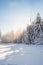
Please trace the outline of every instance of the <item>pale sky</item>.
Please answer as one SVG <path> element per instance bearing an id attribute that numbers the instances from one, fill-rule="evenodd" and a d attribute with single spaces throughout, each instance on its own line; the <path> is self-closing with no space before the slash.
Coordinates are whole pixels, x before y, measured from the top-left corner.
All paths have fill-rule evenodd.
<path id="1" fill-rule="evenodd" d="M 34 20 L 37 13 L 38 11 L 43 19 L 43 0 L 0 0 L 0 28 L 3 34 L 9 32 L 7 31 L 15 30 L 13 31 L 21 30 L 26 28 L 27 23 L 29 23 L 29 22 L 30 16 L 32 20 Z"/>

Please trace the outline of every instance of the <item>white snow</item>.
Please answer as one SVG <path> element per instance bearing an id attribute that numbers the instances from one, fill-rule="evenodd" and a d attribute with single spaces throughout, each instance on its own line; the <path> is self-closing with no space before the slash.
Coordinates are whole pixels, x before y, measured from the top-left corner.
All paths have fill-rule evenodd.
<path id="1" fill-rule="evenodd" d="M 18 44 L 0 44 L 0 65 L 43 65 L 43 45 L 32 45 Z"/>

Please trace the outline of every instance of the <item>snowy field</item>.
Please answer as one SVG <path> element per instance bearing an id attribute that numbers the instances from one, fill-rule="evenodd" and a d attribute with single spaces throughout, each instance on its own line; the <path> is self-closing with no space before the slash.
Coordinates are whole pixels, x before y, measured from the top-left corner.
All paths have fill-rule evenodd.
<path id="1" fill-rule="evenodd" d="M 9 45 L 5 44 L 7 45 L 3 44 L 0 44 L 0 65 L 43 65 L 43 45 L 32 45 L 18 44 L 7 44 Z"/>

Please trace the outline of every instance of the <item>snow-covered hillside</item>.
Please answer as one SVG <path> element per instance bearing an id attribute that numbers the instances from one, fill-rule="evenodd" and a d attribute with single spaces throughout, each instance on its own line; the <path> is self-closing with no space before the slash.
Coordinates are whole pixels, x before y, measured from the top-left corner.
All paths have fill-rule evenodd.
<path id="1" fill-rule="evenodd" d="M 12 44 L 6 45 L 8 44 L 4 45 L 6 44 L 0 44 L 0 65 L 43 65 L 43 45 L 32 45 L 18 44 Z"/>

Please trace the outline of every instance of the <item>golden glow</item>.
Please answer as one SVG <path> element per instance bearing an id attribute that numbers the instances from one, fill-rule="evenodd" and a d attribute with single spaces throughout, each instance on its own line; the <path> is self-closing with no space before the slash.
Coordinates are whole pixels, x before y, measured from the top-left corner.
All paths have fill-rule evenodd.
<path id="1" fill-rule="evenodd" d="M 28 22 L 28 25 L 31 26 L 32 24 L 32 22 Z"/>
<path id="2" fill-rule="evenodd" d="M 27 24 L 23 22 L 17 22 L 14 26 L 14 31 L 17 32 L 18 30 L 22 30 L 26 29 Z"/>

